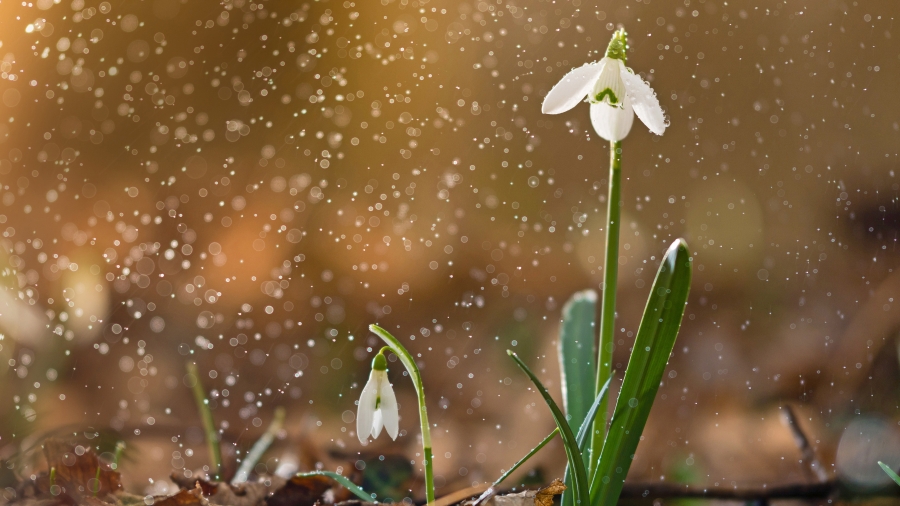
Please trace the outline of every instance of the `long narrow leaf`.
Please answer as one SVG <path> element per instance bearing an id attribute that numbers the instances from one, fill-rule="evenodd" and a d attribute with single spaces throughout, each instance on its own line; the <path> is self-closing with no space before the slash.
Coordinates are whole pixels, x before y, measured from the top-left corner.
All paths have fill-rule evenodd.
<path id="1" fill-rule="evenodd" d="M 672 244 L 665 254 L 653 285 L 638 331 L 608 432 L 590 488 L 591 504 L 606 506 L 616 504 L 647 420 L 682 321 L 691 281 L 691 259 L 685 240 L 679 239 Z"/>
<path id="2" fill-rule="evenodd" d="M 581 506 L 588 506 L 589 498 L 585 468 L 583 460 L 570 426 L 566 420 L 564 415 L 547 390 L 532 371 L 511 350 L 507 350 L 508 354 L 531 380 L 549 408 L 563 440 L 569 464 L 575 467 L 575 485 Z"/>
<path id="3" fill-rule="evenodd" d="M 612 378 L 610 377 L 603 386 L 587 413 L 576 436 L 576 443 L 583 456 L 586 452 L 588 440 L 587 436 L 592 425 L 599 407 L 607 397 Z M 569 487 L 571 483 L 571 469 L 568 464 L 565 469 L 564 478 L 564 482 L 567 488 L 563 493 L 561 499 L 561 506 L 571 506 L 574 501 L 573 493 Z"/>
<path id="4" fill-rule="evenodd" d="M 594 290 L 584 290 L 574 294 L 564 306 L 558 345 L 563 403 L 567 419 L 571 427 L 581 427 L 586 414 L 595 396 L 595 388 L 596 373 L 594 362 L 595 319 L 597 294 Z"/>
<path id="5" fill-rule="evenodd" d="M 297 477 L 326 476 L 332 478 L 359 498 L 366 502 L 372 502 L 375 497 L 375 494 L 368 494 L 361 488 L 344 476 L 330 471 L 314 471 L 310 472 L 297 473 Z"/>
<path id="6" fill-rule="evenodd" d="M 900 485 L 900 476 L 895 472 L 886 464 L 878 460 L 879 465 L 884 471 L 896 484 Z"/>

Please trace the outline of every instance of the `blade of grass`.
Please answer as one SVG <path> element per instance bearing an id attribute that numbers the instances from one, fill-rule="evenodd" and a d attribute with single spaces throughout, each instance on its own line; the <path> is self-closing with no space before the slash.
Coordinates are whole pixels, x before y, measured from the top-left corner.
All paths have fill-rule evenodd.
<path id="1" fill-rule="evenodd" d="M 684 240 L 680 239 L 674 242 L 666 252 L 652 287 L 625 373 L 622 386 L 590 489 L 591 504 L 602 506 L 611 506 L 616 504 L 657 392 L 683 317 L 691 280 L 691 257 Z"/>
<path id="2" fill-rule="evenodd" d="M 274 440 L 278 433 L 283 428 L 285 417 L 285 410 L 281 405 L 275 408 L 273 419 L 266 431 L 255 443 L 242 462 L 235 476 L 232 480 L 232 485 L 236 485 L 247 481 L 250 474 L 257 463 Z"/>
<path id="3" fill-rule="evenodd" d="M 375 494 L 368 494 L 361 488 L 344 476 L 330 471 L 313 471 L 309 472 L 296 473 L 298 477 L 325 476 L 332 478 L 359 498 L 366 502 L 372 502 L 375 498 Z"/>
<path id="4" fill-rule="evenodd" d="M 214 479 L 219 480 L 222 469 L 222 456 L 214 421 L 203 386 L 200 381 L 200 376 L 196 364 L 192 362 L 188 362 L 186 366 L 188 374 L 193 377 L 193 382 L 192 391 L 200 414 L 209 452 L 210 462 L 213 473 L 212 473 Z"/>
<path id="5" fill-rule="evenodd" d="M 556 428 L 527 454 L 496 480 L 491 486 L 492 488 L 497 486 L 507 478 L 548 443 L 559 433 L 559 428 Z"/>
<path id="6" fill-rule="evenodd" d="M 584 419 L 595 396 L 594 385 L 596 374 L 594 363 L 594 340 L 597 293 L 592 290 L 584 290 L 574 294 L 563 308 L 563 315 L 558 343 L 558 354 L 560 366 L 563 403 L 568 423 L 573 427 L 581 427 Z"/>
<path id="7" fill-rule="evenodd" d="M 589 499 L 587 481 L 584 463 L 574 435 L 562 412 L 549 393 L 536 376 L 513 351 L 507 350 L 508 354 L 525 373 L 536 387 L 550 410 L 562 437 L 569 464 L 575 467 L 574 478 L 575 488 L 578 494 L 578 502 L 582 506 L 589 506 Z"/>
<path id="8" fill-rule="evenodd" d="M 474 502 L 471 506 L 477 506 L 497 493 L 496 488 L 501 483 L 554 438 L 559 433 L 559 429 L 555 427 L 555 429 L 522 458 L 496 480 L 492 484 L 489 488 L 482 493 Z"/>
<path id="9" fill-rule="evenodd" d="M 119 462 L 120 462 L 126 446 L 125 442 L 120 440 L 116 443 L 114 456 L 114 460 L 111 466 L 112 470 L 119 470 Z"/>
<path id="10" fill-rule="evenodd" d="M 576 436 L 576 442 L 580 451 L 584 456 L 589 440 L 587 437 L 600 406 L 605 403 L 612 378 L 610 377 L 603 386 L 587 413 Z M 567 488 L 563 493 L 561 499 L 561 506 L 572 506 L 574 499 L 569 487 L 571 483 L 571 468 L 567 464 L 564 474 L 564 483 Z M 590 479 L 590 474 L 587 478 Z"/>
<path id="11" fill-rule="evenodd" d="M 900 485 L 900 476 L 895 472 L 886 464 L 878 460 L 878 464 L 884 471 L 896 484 Z"/>

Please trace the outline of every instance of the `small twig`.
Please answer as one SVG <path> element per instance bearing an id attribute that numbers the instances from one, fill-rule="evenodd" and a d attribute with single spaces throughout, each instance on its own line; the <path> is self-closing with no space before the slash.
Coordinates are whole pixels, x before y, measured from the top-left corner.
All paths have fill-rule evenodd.
<path id="1" fill-rule="evenodd" d="M 796 445 L 801 452 L 802 462 L 805 464 L 804 469 L 810 478 L 817 480 L 819 482 L 826 482 L 828 478 L 826 471 L 817 457 L 814 450 L 810 444 L 808 439 L 799 423 L 798 419 L 793 409 L 790 405 L 783 405 L 781 412 L 784 421 L 788 426 L 792 433 Z"/>
<path id="2" fill-rule="evenodd" d="M 204 431 L 206 438 L 213 472 L 211 473 L 214 479 L 219 479 L 222 468 L 222 461 L 221 450 L 214 421 L 202 383 L 200 382 L 200 378 L 196 364 L 192 362 L 187 362 L 186 366 L 189 375 L 193 377 L 193 384 L 192 389 L 197 406 L 200 413 Z"/>
<path id="3" fill-rule="evenodd" d="M 462 489 L 441 497 L 435 500 L 433 506 L 451 506 L 471 497 L 484 492 L 489 486 L 487 483 Z"/>
<path id="4" fill-rule="evenodd" d="M 798 500 L 824 499 L 836 497 L 847 499 L 855 499 L 871 497 L 900 497 L 900 488 L 895 485 L 866 488 L 852 488 L 837 480 L 830 480 L 825 482 L 817 483 L 791 484 L 750 489 L 728 488 L 700 488 L 684 485 L 665 483 L 642 484 L 638 483 L 626 483 L 620 497 L 629 499 L 646 498 L 659 498 L 672 499 L 681 498 L 768 502 L 768 501 L 793 499 Z"/>

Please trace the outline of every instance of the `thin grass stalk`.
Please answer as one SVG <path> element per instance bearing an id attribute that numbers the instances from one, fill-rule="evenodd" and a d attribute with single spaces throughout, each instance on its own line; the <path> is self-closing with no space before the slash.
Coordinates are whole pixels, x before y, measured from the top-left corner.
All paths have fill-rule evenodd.
<path id="1" fill-rule="evenodd" d="M 900 485 L 900 476 L 895 472 L 887 465 L 883 461 L 878 461 L 878 464 L 889 477 L 898 485 Z"/>
<path id="2" fill-rule="evenodd" d="M 284 407 L 278 406 L 275 410 L 272 421 L 266 431 L 256 442 L 243 460 L 235 476 L 232 480 L 232 485 L 236 485 L 247 481 L 256 464 L 267 450 L 274 440 L 278 433 L 283 428 L 286 414 Z"/>
<path id="3" fill-rule="evenodd" d="M 492 483 L 491 488 L 495 487 L 502 483 L 506 479 L 528 460 L 553 439 L 559 432 L 559 428 L 556 428 L 521 459 L 517 462 L 508 470 L 496 480 Z"/>
<path id="4" fill-rule="evenodd" d="M 123 453 L 126 445 L 124 441 L 118 441 L 116 444 L 113 463 L 112 464 L 112 470 L 119 470 L 119 463 Z"/>
<path id="5" fill-rule="evenodd" d="M 346 488 L 360 499 L 366 502 L 372 502 L 375 498 L 375 494 L 368 494 L 360 487 L 355 484 L 346 477 L 331 471 L 313 471 L 309 472 L 296 473 L 298 477 L 326 476 L 333 479 Z"/>
<path id="6" fill-rule="evenodd" d="M 192 389 L 194 397 L 196 403 L 200 414 L 203 427 L 208 448 L 210 461 L 213 469 L 213 479 L 219 480 L 222 469 L 222 459 L 221 450 L 215 425 L 206 394 L 202 384 L 200 378 L 196 364 L 190 361 L 186 365 L 188 373 L 194 378 Z"/>

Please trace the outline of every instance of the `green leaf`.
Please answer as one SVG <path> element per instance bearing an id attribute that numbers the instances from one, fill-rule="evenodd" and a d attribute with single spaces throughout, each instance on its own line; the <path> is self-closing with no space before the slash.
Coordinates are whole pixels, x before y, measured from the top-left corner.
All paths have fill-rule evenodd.
<path id="1" fill-rule="evenodd" d="M 574 435 L 562 412 L 549 393 L 532 371 L 511 350 L 507 350 L 508 354 L 531 380 L 549 408 L 560 432 L 569 464 L 575 468 L 575 486 L 581 506 L 588 506 L 589 499 L 586 473 L 584 463 Z"/>
<path id="2" fill-rule="evenodd" d="M 361 488 L 355 484 L 346 477 L 331 471 L 313 471 L 309 472 L 297 473 L 296 476 L 303 477 L 317 476 L 317 475 L 330 477 L 346 488 L 360 499 L 366 502 L 372 502 L 375 497 L 374 494 L 368 494 Z"/>
<path id="3" fill-rule="evenodd" d="M 584 457 L 588 440 L 587 436 L 593 423 L 598 409 L 606 398 L 608 393 L 612 377 L 606 381 L 587 413 L 576 435 L 576 444 Z M 571 482 L 571 469 L 568 464 L 565 469 L 564 478 L 564 482 L 567 488 L 562 494 L 561 501 L 561 506 L 572 506 L 574 499 L 570 488 Z"/>
<path id="4" fill-rule="evenodd" d="M 691 281 L 691 258 L 685 240 L 679 239 L 672 244 L 665 254 L 653 285 L 638 331 L 608 432 L 590 488 L 591 505 L 610 506 L 616 504 L 647 420 L 682 321 Z"/>
<path id="5" fill-rule="evenodd" d="M 595 396 L 594 390 L 596 377 L 594 362 L 595 319 L 597 296 L 594 290 L 584 290 L 574 294 L 564 306 L 558 346 L 558 353 L 562 383 L 563 404 L 568 422 L 573 427 L 581 427 L 586 414 Z"/>
<path id="6" fill-rule="evenodd" d="M 900 486 L 900 476 L 895 472 L 886 464 L 880 461 L 878 461 L 879 466 L 883 469 L 886 474 L 896 483 Z"/>

